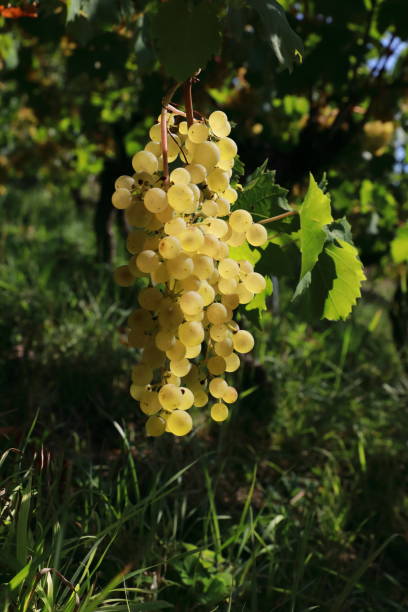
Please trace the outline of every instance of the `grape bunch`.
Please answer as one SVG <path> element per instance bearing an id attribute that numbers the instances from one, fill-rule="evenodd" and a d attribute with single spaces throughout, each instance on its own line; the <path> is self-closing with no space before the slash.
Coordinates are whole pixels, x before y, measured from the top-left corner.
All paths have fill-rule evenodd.
<path id="1" fill-rule="evenodd" d="M 246 243 L 255 246 L 262 246 L 268 238 L 264 225 L 254 223 L 250 212 L 234 207 L 238 194 L 230 184 L 237 146 L 230 136 L 231 126 L 225 113 L 217 109 L 207 120 L 196 120 L 190 125 L 176 112 L 167 114 L 165 126 L 167 161 L 171 166 L 167 177 L 163 171 L 163 131 L 160 119 L 149 131 L 150 140 L 144 149 L 133 156 L 132 165 L 135 173 L 131 176 L 123 175 L 116 180 L 112 203 L 118 209 L 123 209 L 126 220 L 131 229 L 127 237 L 127 248 L 131 255 L 129 262 L 115 270 L 115 281 L 122 286 L 131 286 L 137 278 L 146 278 L 146 285 L 138 292 L 138 306 L 128 317 L 128 344 L 141 350 L 141 359 L 132 369 L 131 396 L 140 403 L 140 410 L 147 415 L 146 434 L 158 437 L 166 431 L 178 436 L 189 434 L 193 424 L 189 409 L 194 406 L 200 408 L 211 402 L 210 415 L 216 421 L 224 421 L 228 416 L 228 406 L 237 400 L 238 392 L 225 378 L 240 367 L 240 355 L 252 350 L 255 342 L 251 333 L 241 329 L 233 318 L 234 310 L 241 304 L 246 304 L 265 289 L 266 281 L 247 260 L 237 261 L 229 256 L 229 249 Z"/>

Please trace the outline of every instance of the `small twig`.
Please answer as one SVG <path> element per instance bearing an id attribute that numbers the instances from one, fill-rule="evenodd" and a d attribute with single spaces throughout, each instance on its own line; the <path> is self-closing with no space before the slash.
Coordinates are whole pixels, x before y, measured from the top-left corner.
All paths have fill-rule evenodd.
<path id="1" fill-rule="evenodd" d="M 269 218 L 263 220 L 258 222 L 260 224 L 267 224 L 293 215 L 298 214 L 298 211 L 288 211 L 288 212 Z"/>
<path id="2" fill-rule="evenodd" d="M 80 605 L 80 599 L 76 590 L 75 586 L 60 573 L 57 569 L 53 568 L 43 568 L 38 572 L 36 577 L 29 597 L 27 609 L 29 609 L 32 600 L 36 589 L 39 582 L 43 576 L 49 573 L 55 573 L 58 577 L 75 595 L 75 606 L 72 612 L 78 612 Z"/>

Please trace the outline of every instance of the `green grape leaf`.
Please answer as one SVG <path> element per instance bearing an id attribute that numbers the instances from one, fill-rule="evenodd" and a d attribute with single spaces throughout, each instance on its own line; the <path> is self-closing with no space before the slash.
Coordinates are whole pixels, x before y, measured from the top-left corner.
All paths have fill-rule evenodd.
<path id="1" fill-rule="evenodd" d="M 217 53 L 220 45 L 220 25 L 217 15 L 216 3 L 210 3 L 203 1 L 197 4 L 188 3 L 183 0 L 170 0 L 162 4 L 152 21 L 152 32 L 158 57 L 166 72 L 177 81 L 184 81 L 206 65 L 212 56 Z"/>
<path id="2" fill-rule="evenodd" d="M 292 238 L 286 234 L 279 234 L 268 241 L 267 245 L 263 247 L 260 260 L 256 267 L 256 271 L 265 276 L 275 276 L 278 278 L 286 278 L 294 281 L 299 278 L 299 274 L 301 262 L 301 256 L 300 252 Z"/>
<path id="3" fill-rule="evenodd" d="M 353 241 L 351 231 L 351 227 L 349 223 L 345 217 L 335 220 L 335 221 L 323 229 L 326 233 L 327 238 L 331 241 L 338 239 L 343 240 L 353 245 Z"/>
<path id="4" fill-rule="evenodd" d="M 391 241 L 391 254 L 394 262 L 398 264 L 408 260 L 408 222 L 407 224 L 398 228 L 396 234 L 395 238 Z"/>
<path id="5" fill-rule="evenodd" d="M 79 15 L 81 8 L 81 0 L 67 0 L 67 8 L 66 21 L 69 22 L 74 20 L 77 15 Z"/>
<path id="6" fill-rule="evenodd" d="M 237 247 L 229 247 L 229 257 L 237 261 L 244 260 L 248 260 L 254 267 L 261 257 L 260 252 L 256 249 L 251 249 L 246 241 L 241 246 Z"/>
<path id="7" fill-rule="evenodd" d="M 293 68 L 294 61 L 297 59 L 301 61 L 304 50 L 303 42 L 297 34 L 291 28 L 287 20 L 285 12 L 281 5 L 275 0 L 252 0 L 253 6 L 259 14 L 266 31 L 267 37 L 282 70 L 286 68 L 291 72 Z"/>
<path id="8" fill-rule="evenodd" d="M 326 247 L 325 252 L 333 261 L 336 273 L 336 277 L 333 282 L 333 286 L 329 291 L 324 306 L 323 317 L 330 320 L 346 319 L 350 313 L 358 298 L 361 297 L 361 284 L 366 279 L 361 261 L 360 261 L 356 247 L 348 242 L 338 239 L 338 245 L 330 244 Z"/>
<path id="9" fill-rule="evenodd" d="M 319 255 L 322 251 L 327 238 L 326 231 L 323 227 L 334 221 L 331 214 L 330 200 L 329 196 L 320 189 L 312 175 L 310 173 L 310 184 L 304 201 L 300 209 L 300 230 L 299 234 L 300 242 L 300 248 L 302 255 L 302 261 L 300 279 L 300 284 L 305 276 L 310 280 L 310 274 L 318 259 Z"/>
<path id="10" fill-rule="evenodd" d="M 239 194 L 235 207 L 247 210 L 252 213 L 256 221 L 258 216 L 264 219 L 278 215 L 292 210 L 286 199 L 287 190 L 275 183 L 275 172 L 271 171 L 262 171 L 254 173 L 249 182 Z M 290 217 L 273 223 L 273 230 L 280 230 L 290 224 L 294 217 Z"/>

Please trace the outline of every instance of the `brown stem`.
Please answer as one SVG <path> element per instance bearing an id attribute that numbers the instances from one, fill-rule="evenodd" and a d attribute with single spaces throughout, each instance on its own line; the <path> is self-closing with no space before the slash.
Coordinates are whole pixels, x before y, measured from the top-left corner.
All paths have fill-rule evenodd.
<path id="1" fill-rule="evenodd" d="M 187 123 L 189 127 L 194 123 L 194 115 L 192 97 L 192 88 L 193 78 L 191 77 L 184 82 L 184 94 L 185 108 L 187 119 Z"/>
<path id="2" fill-rule="evenodd" d="M 299 213 L 296 211 L 288 211 L 290 212 L 283 213 L 279 215 L 269 218 L 263 220 L 258 222 L 260 224 L 266 224 L 294 215 Z"/>
<path id="3" fill-rule="evenodd" d="M 161 146 L 163 162 L 163 170 L 164 182 L 167 187 L 169 183 L 168 150 L 167 129 L 167 108 L 176 90 L 180 87 L 181 83 L 176 83 L 167 93 L 162 100 L 161 125 Z"/>

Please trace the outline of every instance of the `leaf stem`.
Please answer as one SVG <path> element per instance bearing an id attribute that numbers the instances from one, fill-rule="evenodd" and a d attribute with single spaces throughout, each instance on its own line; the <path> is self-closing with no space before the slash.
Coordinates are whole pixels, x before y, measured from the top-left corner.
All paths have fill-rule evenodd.
<path id="1" fill-rule="evenodd" d="M 298 214 L 298 211 L 288 211 L 288 212 L 269 218 L 263 220 L 258 222 L 260 224 L 267 224 L 293 215 Z"/>

